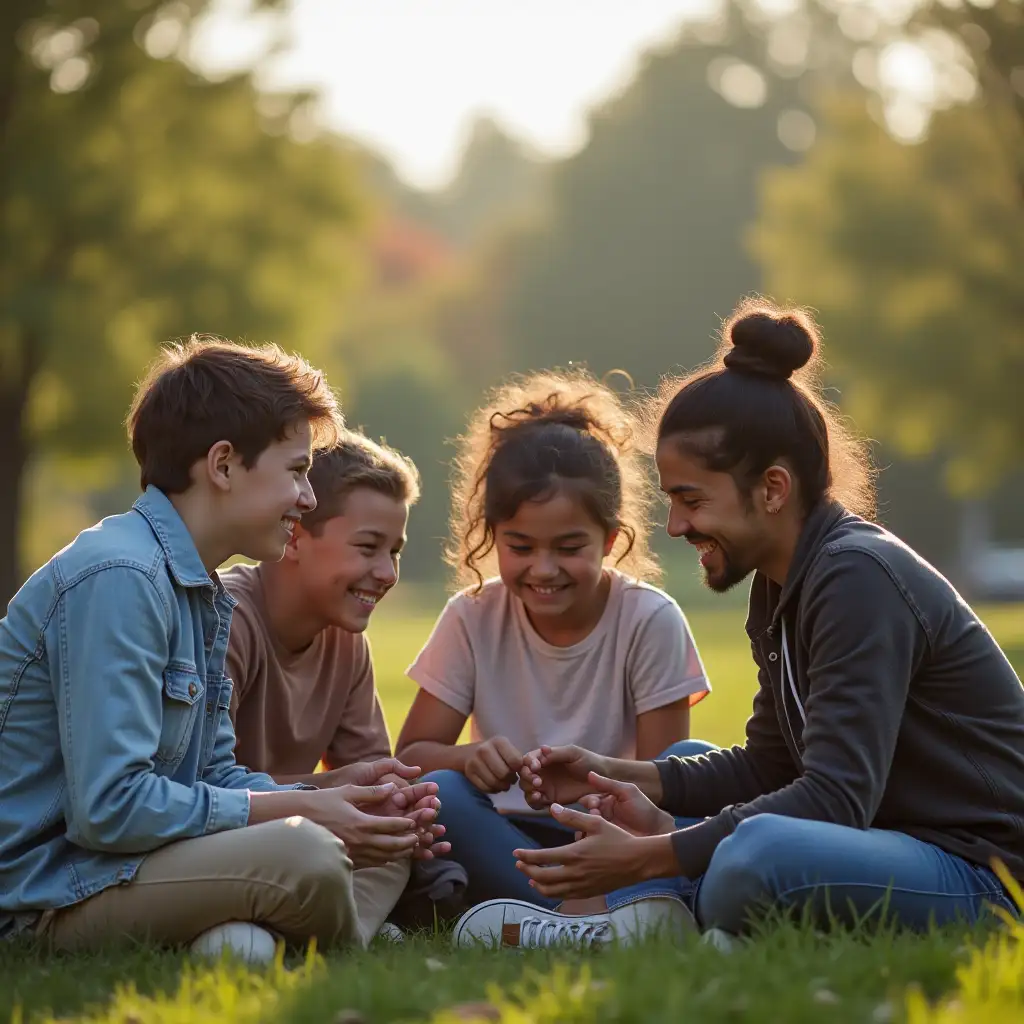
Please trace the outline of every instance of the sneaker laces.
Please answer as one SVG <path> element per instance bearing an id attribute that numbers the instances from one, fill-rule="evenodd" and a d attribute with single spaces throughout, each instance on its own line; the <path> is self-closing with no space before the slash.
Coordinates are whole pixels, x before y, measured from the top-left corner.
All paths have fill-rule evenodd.
<path id="1" fill-rule="evenodd" d="M 524 917 L 520 923 L 520 946 L 549 946 L 564 943 L 579 944 L 587 948 L 600 941 L 607 941 L 611 936 L 611 924 L 607 921 L 596 921 L 591 919 L 569 920 L 535 917 Z"/>

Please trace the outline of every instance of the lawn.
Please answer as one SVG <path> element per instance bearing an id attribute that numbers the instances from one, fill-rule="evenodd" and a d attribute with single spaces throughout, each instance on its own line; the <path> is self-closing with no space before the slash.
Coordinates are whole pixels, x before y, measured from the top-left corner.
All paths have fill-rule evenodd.
<path id="1" fill-rule="evenodd" d="M 71 958 L 49 958 L 30 947 L 0 945 L 0 1021 L 61 1019 L 130 1024 L 225 1021 L 234 1024 L 262 1021 L 320 1024 L 428 1020 L 440 1024 L 469 1019 L 501 1019 L 507 1024 L 589 1021 L 809 1022 L 814 1021 L 931 1024 L 978 1021 L 995 1024 L 1024 1017 L 1024 944 L 953 932 L 923 937 L 844 934 L 826 938 L 793 926 L 778 926 L 729 957 L 692 942 L 676 948 L 645 946 L 594 954 L 461 952 L 455 956 L 443 936 L 411 937 L 405 944 L 327 958 L 290 972 L 249 973 L 243 969 L 192 970 L 184 957 L 145 950 Z M 715 691 L 693 711 L 692 734 L 720 744 L 740 740 L 756 682 L 742 628 L 743 610 L 733 601 L 720 608 L 699 606 L 687 613 Z M 381 606 L 371 631 L 381 695 L 394 736 L 415 691 L 403 672 L 429 633 L 438 607 L 396 596 Z M 1020 671 L 1024 670 L 1024 608 L 983 608 L 982 615 Z M 908 991 L 934 999 L 958 989 L 957 970 L 963 971 L 958 1002 L 933 1014 L 919 1007 L 907 1016 Z M 452 1007 L 488 1000 L 490 1017 L 455 1016 Z M 1003 943 L 981 955 L 973 949 L 986 941 Z M 116 993 L 118 984 L 133 984 L 138 990 Z M 989 993 L 983 1005 L 976 990 Z"/>

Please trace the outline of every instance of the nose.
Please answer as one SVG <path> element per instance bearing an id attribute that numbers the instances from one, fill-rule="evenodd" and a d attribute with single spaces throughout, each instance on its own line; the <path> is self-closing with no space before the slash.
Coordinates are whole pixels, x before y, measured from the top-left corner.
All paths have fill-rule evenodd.
<path id="1" fill-rule="evenodd" d="M 388 587 L 392 586 L 397 582 L 399 573 L 397 561 L 391 555 L 387 555 L 377 560 L 372 570 L 373 578 L 380 584 Z"/>
<path id="2" fill-rule="evenodd" d="M 692 531 L 692 525 L 688 518 L 683 511 L 673 507 L 670 508 L 666 525 L 666 531 L 669 536 L 673 538 L 678 538 L 684 536 Z"/>
<path id="3" fill-rule="evenodd" d="M 299 511 L 304 512 L 309 512 L 315 509 L 317 505 L 317 501 L 312 486 L 307 477 L 303 476 L 296 504 Z"/>
<path id="4" fill-rule="evenodd" d="M 558 576 L 560 570 L 556 559 L 548 552 L 539 552 L 535 558 L 531 567 L 531 575 L 537 579 L 552 579 Z"/>

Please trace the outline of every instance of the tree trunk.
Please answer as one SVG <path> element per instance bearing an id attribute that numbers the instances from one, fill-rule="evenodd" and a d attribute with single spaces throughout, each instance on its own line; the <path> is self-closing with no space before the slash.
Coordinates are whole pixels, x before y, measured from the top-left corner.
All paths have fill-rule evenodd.
<path id="1" fill-rule="evenodd" d="M 14 380 L 10 380 L 0 393 L 0 493 L 0 608 L 6 613 L 7 604 L 23 581 L 20 557 L 20 521 L 25 471 L 28 458 L 28 443 L 25 430 L 24 415 L 30 379 L 26 373 Z"/>

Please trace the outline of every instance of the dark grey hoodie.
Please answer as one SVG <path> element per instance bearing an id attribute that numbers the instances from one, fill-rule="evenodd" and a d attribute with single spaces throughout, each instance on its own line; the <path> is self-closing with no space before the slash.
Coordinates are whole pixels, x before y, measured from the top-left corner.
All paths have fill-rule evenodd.
<path id="1" fill-rule="evenodd" d="M 808 517 L 783 589 L 758 573 L 752 582 L 746 628 L 760 679 L 744 744 L 698 757 L 658 761 L 664 792 L 662 806 L 676 816 L 711 817 L 675 834 L 673 842 L 683 875 L 693 878 L 705 872 L 716 847 L 746 818 L 763 813 L 902 832 L 981 865 L 1000 857 L 1015 877 L 1024 881 L 1024 687 L 992 636 L 946 579 L 893 535 L 832 503 L 821 503 Z M 784 671 L 783 629 L 791 673 Z"/>

